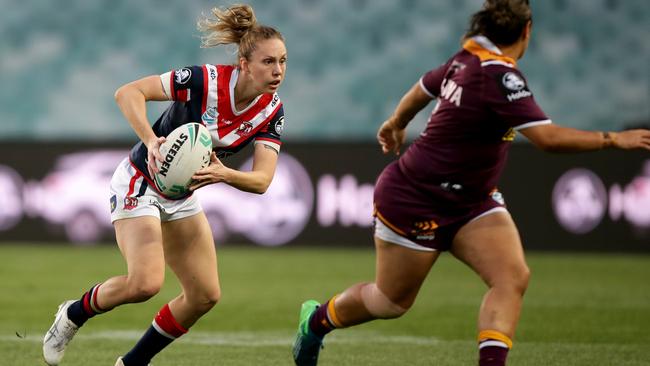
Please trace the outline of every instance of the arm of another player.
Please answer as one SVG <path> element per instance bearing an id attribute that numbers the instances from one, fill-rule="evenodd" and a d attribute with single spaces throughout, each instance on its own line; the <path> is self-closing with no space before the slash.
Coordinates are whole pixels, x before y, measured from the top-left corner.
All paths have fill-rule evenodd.
<path id="1" fill-rule="evenodd" d="M 154 162 L 155 160 L 164 161 L 159 151 L 160 144 L 165 141 L 165 137 L 157 137 L 154 133 L 148 120 L 146 114 L 146 101 L 166 101 L 170 99 L 165 93 L 159 75 L 152 75 L 126 84 L 117 89 L 115 93 L 115 100 L 121 111 L 137 135 L 148 148 L 148 167 L 151 173 L 157 173 L 158 169 Z"/>
<path id="2" fill-rule="evenodd" d="M 255 148 L 252 171 L 244 172 L 229 168 L 223 165 L 213 152 L 211 158 L 211 164 L 207 167 L 198 171 L 192 178 L 196 181 L 189 189 L 193 191 L 205 185 L 223 182 L 240 190 L 248 192 L 261 194 L 265 193 L 272 181 L 276 168 L 278 157 L 278 151 L 272 147 L 264 144 L 256 144 Z"/>
<path id="3" fill-rule="evenodd" d="M 598 150 L 611 147 L 628 150 L 635 149 L 643 149 L 650 150 L 650 130 L 638 129 L 619 132 L 609 132 L 587 131 L 550 124 L 544 124 L 530 127 L 518 130 L 536 146 L 544 151 L 555 152 L 574 152 Z"/>
<path id="4" fill-rule="evenodd" d="M 381 126 L 377 134 L 377 138 L 384 154 L 390 152 L 394 152 L 398 156 L 401 148 L 405 140 L 405 128 L 418 112 L 424 108 L 433 98 L 423 90 L 419 81 L 404 95 L 393 113 Z"/>

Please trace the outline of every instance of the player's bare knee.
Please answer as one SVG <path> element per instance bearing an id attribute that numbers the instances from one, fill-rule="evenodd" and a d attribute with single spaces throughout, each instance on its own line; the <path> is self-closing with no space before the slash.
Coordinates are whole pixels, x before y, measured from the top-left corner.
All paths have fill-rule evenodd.
<path id="1" fill-rule="evenodd" d="M 162 286 L 162 281 L 150 280 L 140 280 L 134 281 L 129 285 L 129 292 L 130 302 L 143 302 L 158 294 Z"/>
<path id="2" fill-rule="evenodd" d="M 200 297 L 197 303 L 199 307 L 200 307 L 206 312 L 216 305 L 220 300 L 221 296 L 221 292 L 217 288 L 217 290 L 210 292 L 205 293 L 204 295 Z"/>
<path id="3" fill-rule="evenodd" d="M 529 283 L 531 272 L 528 266 L 522 266 L 524 267 L 520 270 L 520 274 L 518 276 L 517 286 L 517 290 L 523 295 L 526 291 Z"/>
<path id="4" fill-rule="evenodd" d="M 377 287 L 375 283 L 371 283 L 361 287 L 361 295 L 364 305 L 370 314 L 379 319 L 385 319 L 398 318 L 407 312 L 408 308 L 400 306 L 392 301 Z"/>
<path id="5" fill-rule="evenodd" d="M 187 297 L 185 298 L 188 304 L 198 313 L 202 314 L 207 312 L 211 309 L 220 301 L 221 295 L 220 289 L 217 288 L 211 291 L 207 291 L 195 295 L 191 297 Z"/>
<path id="6" fill-rule="evenodd" d="M 526 292 L 528 286 L 530 275 L 530 269 L 526 264 L 514 267 L 507 271 L 503 271 L 499 277 L 495 278 L 488 282 L 489 288 L 498 288 L 522 295 Z"/>

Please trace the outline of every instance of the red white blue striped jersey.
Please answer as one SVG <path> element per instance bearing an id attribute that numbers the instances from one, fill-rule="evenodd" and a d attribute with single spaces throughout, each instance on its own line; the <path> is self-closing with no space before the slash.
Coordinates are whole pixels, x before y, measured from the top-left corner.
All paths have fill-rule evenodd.
<path id="1" fill-rule="evenodd" d="M 224 158 L 237 152 L 251 142 L 268 145 L 279 151 L 284 122 L 283 106 L 277 93 L 260 95 L 243 110 L 235 110 L 234 91 L 240 71 L 232 65 L 207 65 L 185 67 L 162 74 L 160 78 L 165 92 L 172 102 L 171 104 L 152 126 L 154 133 L 158 136 L 166 136 L 181 125 L 192 122 L 199 122 L 206 126 L 211 133 L 213 150 L 219 158 Z M 130 159 L 135 168 L 139 170 L 153 186 L 147 167 L 147 146 L 139 141 L 131 150 Z"/>

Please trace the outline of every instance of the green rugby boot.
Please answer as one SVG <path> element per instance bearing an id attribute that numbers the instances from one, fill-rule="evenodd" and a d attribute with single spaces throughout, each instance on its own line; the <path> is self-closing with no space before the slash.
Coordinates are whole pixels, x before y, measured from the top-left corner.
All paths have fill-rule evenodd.
<path id="1" fill-rule="evenodd" d="M 299 327 L 293 347 L 293 357 L 294 361 L 297 366 L 316 366 L 318 361 L 319 352 L 323 345 L 323 339 L 312 333 L 309 327 L 309 322 L 313 314 L 320 305 L 316 300 L 309 300 L 302 303 L 300 314 Z"/>

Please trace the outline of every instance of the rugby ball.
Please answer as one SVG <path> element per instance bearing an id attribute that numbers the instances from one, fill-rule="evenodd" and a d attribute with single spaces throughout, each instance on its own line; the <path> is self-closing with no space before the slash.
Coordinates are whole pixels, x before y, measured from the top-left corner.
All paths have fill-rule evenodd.
<path id="1" fill-rule="evenodd" d="M 182 125 L 174 130 L 166 137 L 166 141 L 161 145 L 159 150 L 163 158 L 162 162 L 156 161 L 159 171 L 153 178 L 156 188 L 164 195 L 171 198 L 183 196 L 189 193 L 188 188 L 192 181 L 192 177 L 196 171 L 208 166 L 210 162 L 210 156 L 212 149 L 212 142 L 210 134 L 206 127 L 199 123 L 192 122 Z"/>

